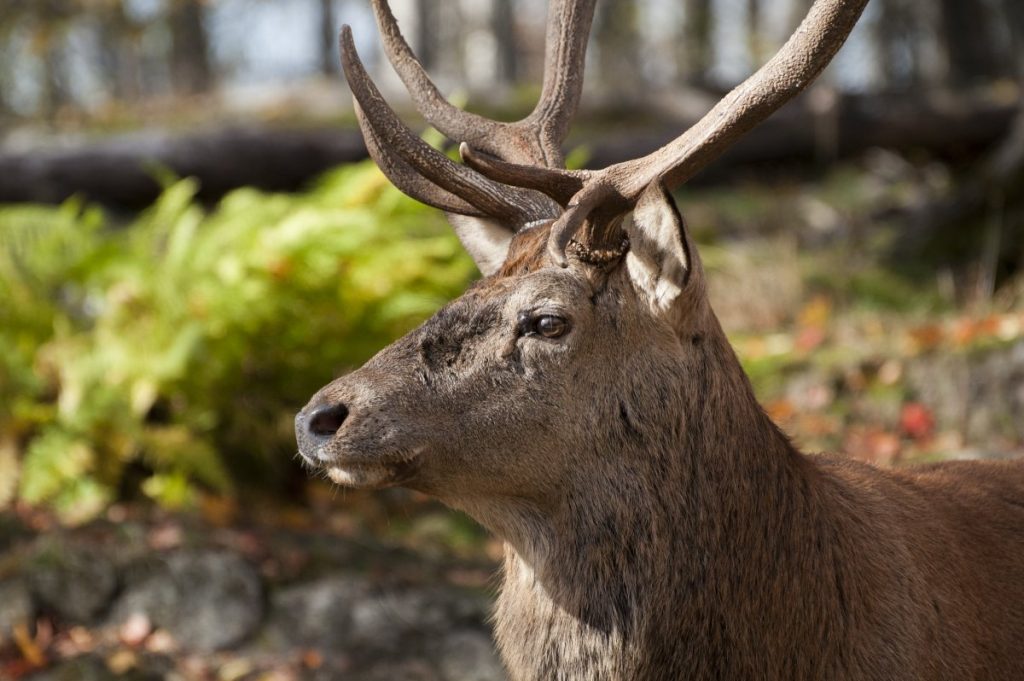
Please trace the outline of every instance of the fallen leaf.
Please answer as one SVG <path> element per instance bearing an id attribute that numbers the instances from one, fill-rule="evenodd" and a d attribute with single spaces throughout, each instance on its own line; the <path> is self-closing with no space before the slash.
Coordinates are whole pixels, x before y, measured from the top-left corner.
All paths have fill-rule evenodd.
<path id="1" fill-rule="evenodd" d="M 96 642 L 95 637 L 89 629 L 83 626 L 74 626 L 68 632 L 68 638 L 79 653 L 84 653 L 91 652 L 96 646 Z"/>
<path id="2" fill-rule="evenodd" d="M 221 665 L 219 669 L 217 678 L 221 681 L 238 681 L 253 672 L 253 668 L 252 663 L 245 659 L 239 658 L 227 662 Z"/>
<path id="3" fill-rule="evenodd" d="M 769 402 L 765 405 L 765 409 L 772 421 L 778 424 L 784 424 L 790 420 L 794 415 L 796 411 L 791 401 L 787 399 L 783 398 Z"/>
<path id="4" fill-rule="evenodd" d="M 897 360 L 890 359 L 883 362 L 878 370 L 877 377 L 879 381 L 884 385 L 889 386 L 895 385 L 900 379 L 903 373 L 903 365 Z"/>
<path id="5" fill-rule="evenodd" d="M 137 612 L 131 614 L 122 624 L 119 628 L 118 635 L 121 641 L 127 645 L 132 646 L 137 646 L 142 644 L 153 630 L 152 624 L 148 616 L 143 613 Z"/>
<path id="6" fill-rule="evenodd" d="M 217 527 L 227 527 L 233 524 L 238 516 L 238 505 L 234 500 L 224 496 L 204 495 L 200 501 L 200 511 L 205 521 L 211 525 Z"/>
<path id="7" fill-rule="evenodd" d="M 820 327 L 805 327 L 798 332 L 795 342 L 795 347 L 800 351 L 806 353 L 811 351 L 823 344 L 827 337 L 824 329 Z"/>
<path id="8" fill-rule="evenodd" d="M 963 318 L 955 321 L 951 333 L 953 343 L 959 347 L 964 347 L 970 345 L 976 338 L 978 331 L 977 325 L 974 319 Z"/>
<path id="9" fill-rule="evenodd" d="M 1000 340 L 1007 341 L 1012 341 L 1024 335 L 1024 316 L 1005 315 L 999 321 L 999 325 L 996 334 Z"/>
<path id="10" fill-rule="evenodd" d="M 146 639 L 145 646 L 147 651 L 158 654 L 164 654 L 171 653 L 177 650 L 177 643 L 173 637 L 168 631 L 161 629 L 157 629 Z"/>
<path id="11" fill-rule="evenodd" d="M 803 327 L 821 328 L 827 325 L 831 315 L 832 305 L 831 301 L 826 297 L 822 295 L 817 295 L 808 302 L 803 308 L 798 315 L 798 324 Z"/>
<path id="12" fill-rule="evenodd" d="M 318 651 L 314 649 L 306 649 L 302 655 L 302 665 L 309 669 L 318 669 L 323 666 L 324 660 L 323 655 Z"/>
<path id="13" fill-rule="evenodd" d="M 922 352 L 934 349 L 942 343 L 945 337 L 945 331 L 941 325 L 937 324 L 927 324 L 911 329 L 908 333 L 912 349 L 917 352 Z"/>
<path id="14" fill-rule="evenodd" d="M 851 428 L 844 441 L 844 448 L 849 455 L 855 458 L 878 464 L 887 464 L 892 462 L 901 451 L 901 443 L 899 437 L 892 433 L 876 427 L 869 427 L 865 428 Z"/>
<path id="15" fill-rule="evenodd" d="M 183 543 L 184 537 L 184 533 L 180 525 L 169 522 L 154 528 L 148 533 L 148 542 L 150 547 L 157 550 L 166 550 L 179 547 Z"/>
<path id="16" fill-rule="evenodd" d="M 25 623 L 19 622 L 13 626 L 13 638 L 24 660 L 35 667 L 44 667 L 47 661 L 45 654 L 30 634 L 28 627 Z"/>
<path id="17" fill-rule="evenodd" d="M 902 405 L 900 419 L 900 428 L 907 435 L 916 440 L 928 439 L 933 433 L 935 426 L 935 419 L 930 409 L 921 403 L 915 402 L 910 402 Z"/>
<path id="18" fill-rule="evenodd" d="M 138 666 L 138 659 L 135 653 L 128 649 L 121 649 L 116 651 L 106 658 L 106 662 L 108 669 L 115 674 L 120 676 L 133 669 Z"/>
<path id="19" fill-rule="evenodd" d="M 0 679 L 13 681 L 17 681 L 37 671 L 39 667 L 23 659 L 0 663 Z"/>

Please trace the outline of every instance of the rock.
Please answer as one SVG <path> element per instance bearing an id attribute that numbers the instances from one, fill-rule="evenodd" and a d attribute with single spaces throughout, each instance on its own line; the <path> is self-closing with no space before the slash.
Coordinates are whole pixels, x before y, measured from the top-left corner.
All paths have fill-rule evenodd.
<path id="1" fill-rule="evenodd" d="M 107 668 L 101 659 L 91 656 L 82 656 L 62 663 L 53 668 L 29 677 L 29 681 L 112 681 L 118 677 Z"/>
<path id="2" fill-rule="evenodd" d="M 972 358 L 967 433 L 968 438 L 974 442 L 991 444 L 999 438 L 1007 442 L 1024 442 L 1024 340 L 976 357 Z"/>
<path id="3" fill-rule="evenodd" d="M 263 584 L 260 576 L 250 564 L 235 554 L 221 551 L 183 551 L 170 555 L 161 563 L 136 566 L 132 575 L 127 576 L 124 592 L 115 605 L 111 618 L 115 626 L 121 627 L 133 617 L 144 614 L 155 627 L 165 628 L 182 645 L 193 650 L 212 651 L 230 647 L 249 637 L 261 624 L 264 610 Z"/>
<path id="4" fill-rule="evenodd" d="M 101 658 L 91 655 L 87 655 L 65 661 L 55 667 L 28 677 L 27 681 L 163 681 L 177 677 L 171 674 L 173 666 L 167 659 L 148 657 L 141 659 L 136 667 L 120 674 L 111 670 Z"/>
<path id="5" fill-rule="evenodd" d="M 433 667 L 420 664 L 424 660 L 432 665 L 443 656 L 451 655 L 455 678 L 502 679 L 502 675 L 494 676 L 494 669 L 500 670 L 484 625 L 489 602 L 485 596 L 462 589 L 443 587 L 384 589 L 373 585 L 363 578 L 336 576 L 285 588 L 270 596 L 271 614 L 257 644 L 263 650 L 316 649 L 331 661 L 345 660 L 352 672 L 346 679 L 441 678 Z M 468 675 L 475 664 L 484 670 L 479 678 Z M 446 643 L 452 630 L 462 633 L 451 645 Z M 466 652 L 459 654 L 458 649 L 463 642 Z"/>
<path id="6" fill-rule="evenodd" d="M 360 577 L 331 577 L 283 589 L 271 596 L 271 613 L 263 640 L 274 647 L 288 646 L 311 647 L 326 651 L 347 649 L 383 651 L 396 651 L 404 646 L 408 639 L 426 639 L 458 626 L 473 624 L 481 626 L 486 617 L 488 602 L 485 597 L 462 590 L 442 587 L 389 590 L 373 587 Z"/>
<path id="7" fill-rule="evenodd" d="M 75 623 L 91 623 L 110 605 L 118 586 L 116 569 L 112 561 L 105 556 L 95 551 L 72 546 L 51 546 L 37 553 L 32 560 L 30 580 L 32 590 L 43 607 L 52 611 L 67 621 Z"/>
<path id="8" fill-rule="evenodd" d="M 907 384 L 915 398 L 932 410 L 939 425 L 963 427 L 967 440 L 973 445 L 985 448 L 998 448 L 1002 444 L 1024 441 L 1024 341 L 966 353 L 926 355 L 916 359 L 908 365 Z"/>
<path id="9" fill-rule="evenodd" d="M 395 651 L 404 646 L 408 639 L 426 639 L 466 623 L 482 623 L 487 613 L 487 600 L 457 589 L 438 587 L 390 591 L 377 591 L 359 600 L 353 605 L 352 614 L 353 629 L 352 634 L 353 643 L 359 646 L 372 646 L 378 649 Z"/>
<path id="10" fill-rule="evenodd" d="M 0 512 L 0 555 L 5 555 L 9 553 L 14 546 L 26 539 L 30 538 L 32 535 L 31 531 L 22 524 L 13 514 Z"/>
<path id="11" fill-rule="evenodd" d="M 465 629 L 456 631 L 446 636 L 440 650 L 436 656 L 436 660 L 444 681 L 504 681 L 507 677 L 490 636 L 478 630 Z"/>
<path id="12" fill-rule="evenodd" d="M 178 604 L 178 588 L 171 577 L 169 567 L 164 559 L 156 558 L 145 558 L 125 565 L 122 570 L 123 589 L 121 594 L 114 604 L 110 617 L 110 623 L 120 630 L 142 615 L 154 626 L 166 626 L 177 618 L 176 608 Z"/>
<path id="13" fill-rule="evenodd" d="M 189 647 L 205 650 L 217 650 L 239 642 L 257 629 L 261 622 L 264 609 L 262 580 L 254 567 L 235 554 L 218 552 L 184 553 L 173 555 L 168 563 L 180 600 L 176 609 L 178 614 L 175 622 L 168 624 L 168 628 L 178 641 Z"/>
<path id="14" fill-rule="evenodd" d="M 11 579 L 0 582 L 0 642 L 11 637 L 15 626 L 20 624 L 30 627 L 34 618 L 34 609 L 30 590 L 21 579 Z"/>
<path id="15" fill-rule="evenodd" d="M 359 578 L 331 577 L 285 588 L 271 595 L 268 623 L 261 637 L 263 643 L 274 649 L 297 647 L 314 648 L 323 651 L 336 651 L 344 649 L 352 645 L 352 612 L 355 604 L 370 592 L 368 584 Z"/>
<path id="16" fill-rule="evenodd" d="M 786 378 L 785 397 L 797 411 L 820 411 L 833 402 L 835 396 L 830 377 L 823 371 L 816 369 L 811 369 L 798 372 Z"/>

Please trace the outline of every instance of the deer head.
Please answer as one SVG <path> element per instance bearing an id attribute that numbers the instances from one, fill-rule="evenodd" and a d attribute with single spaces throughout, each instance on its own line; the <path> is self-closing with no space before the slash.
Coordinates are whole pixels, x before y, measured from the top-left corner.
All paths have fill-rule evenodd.
<path id="1" fill-rule="evenodd" d="M 818 0 L 801 26 L 776 56 L 677 139 L 647 156 L 595 171 L 565 171 L 561 147 L 581 93 L 583 64 L 595 0 L 551 0 L 541 101 L 529 116 L 515 123 L 496 122 L 456 109 L 441 96 L 409 49 L 385 0 L 372 0 L 386 52 L 427 122 L 460 145 L 464 166 L 429 147 L 399 120 L 365 72 L 347 26 L 342 33 L 343 65 L 354 96 L 357 116 L 371 155 L 394 184 L 414 198 L 444 210 L 484 277 L 416 330 L 380 352 L 362 368 L 322 388 L 296 418 L 297 437 L 303 460 L 341 485 L 368 488 L 403 484 L 435 495 L 502 531 L 495 505 L 519 505 L 544 514 L 582 477 L 604 476 L 621 490 L 648 448 L 703 428 L 696 413 L 709 391 L 726 391 L 758 413 L 745 378 L 710 308 L 700 258 L 669 192 L 721 154 L 731 143 L 807 86 L 824 68 L 852 28 L 867 0 Z"/>

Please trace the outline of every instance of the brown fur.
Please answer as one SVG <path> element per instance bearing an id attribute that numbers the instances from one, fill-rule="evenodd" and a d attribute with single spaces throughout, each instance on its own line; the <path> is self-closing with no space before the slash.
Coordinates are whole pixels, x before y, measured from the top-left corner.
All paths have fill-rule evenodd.
<path id="1" fill-rule="evenodd" d="M 550 224 L 520 232 L 514 235 L 511 240 L 509 250 L 504 262 L 495 277 L 497 279 L 503 279 L 523 275 L 541 268 L 546 264 L 546 246 L 550 231 Z"/>
<path id="2" fill-rule="evenodd" d="M 806 679 L 1013 680 L 1024 678 L 1024 466 L 1019 462 L 959 462 L 887 471 L 843 458 L 801 455 L 766 416 L 707 302 L 699 261 L 688 242 L 689 271 L 671 315 L 654 314 L 624 266 L 600 274 L 576 262 L 568 271 L 550 266 L 543 251 L 547 230 L 535 230 L 514 238 L 503 268 L 358 371 L 325 387 L 307 407 L 344 402 L 351 412 L 334 439 L 316 449 L 300 436 L 303 454 L 317 465 L 392 466 L 382 484 L 405 484 L 467 511 L 506 542 L 504 577 L 495 617 L 496 641 L 514 680 Z M 556 342 L 515 335 L 516 320 L 537 306 L 562 310 L 574 321 L 571 333 Z"/>

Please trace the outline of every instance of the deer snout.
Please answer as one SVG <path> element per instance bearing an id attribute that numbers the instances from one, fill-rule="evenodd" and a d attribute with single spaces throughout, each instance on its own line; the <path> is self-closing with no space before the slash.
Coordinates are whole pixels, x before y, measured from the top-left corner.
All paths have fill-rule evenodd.
<path id="1" fill-rule="evenodd" d="M 312 411 L 307 422 L 307 428 L 312 436 L 318 438 L 330 438 L 334 436 L 343 424 L 349 413 L 348 408 L 342 403 L 319 406 Z"/>
<path id="2" fill-rule="evenodd" d="M 335 402 L 308 407 L 299 412 L 295 419 L 296 438 L 302 451 L 306 444 L 316 447 L 332 439 L 342 426 L 349 415 L 349 409 L 347 405 L 341 402 Z"/>

